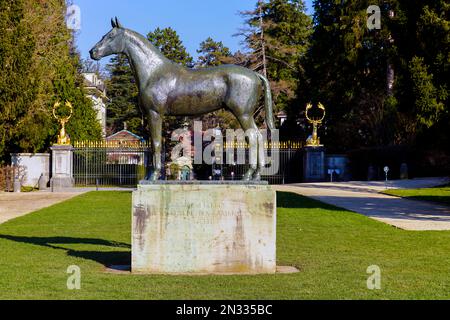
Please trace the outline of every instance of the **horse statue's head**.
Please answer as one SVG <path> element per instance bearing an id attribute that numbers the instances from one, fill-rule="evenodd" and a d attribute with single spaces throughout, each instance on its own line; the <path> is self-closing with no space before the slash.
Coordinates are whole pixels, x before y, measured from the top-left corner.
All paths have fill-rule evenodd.
<path id="1" fill-rule="evenodd" d="M 123 53 L 125 49 L 125 45 L 124 38 L 125 30 L 122 26 L 117 17 L 111 20 L 112 30 L 103 37 L 90 51 L 90 55 L 93 60 L 99 60 L 107 56 L 114 54 Z"/>

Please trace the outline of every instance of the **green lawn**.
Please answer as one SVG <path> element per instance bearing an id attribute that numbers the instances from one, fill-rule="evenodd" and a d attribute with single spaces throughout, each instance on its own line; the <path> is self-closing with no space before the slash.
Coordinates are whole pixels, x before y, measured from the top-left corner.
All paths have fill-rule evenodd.
<path id="1" fill-rule="evenodd" d="M 416 200 L 421 200 L 434 202 L 439 203 L 450 206 L 450 186 L 443 187 L 429 188 L 418 189 L 396 190 L 389 190 L 383 193 L 391 195 L 408 198 Z"/>
<path id="2" fill-rule="evenodd" d="M 282 193 L 278 194 L 278 265 L 297 266 L 302 271 L 296 274 L 245 276 L 202 276 L 120 275 L 103 273 L 105 265 L 130 263 L 130 234 L 131 194 L 124 192 L 91 192 L 68 201 L 9 222 L 0 226 L 0 299 L 243 299 L 450 299 L 450 232 L 417 232 L 403 231 L 365 217 L 292 194 Z M 69 291 L 66 286 L 67 276 L 66 271 L 69 265 L 78 265 L 82 272 L 82 290 Z M 382 290 L 367 290 L 366 282 L 368 275 L 366 271 L 369 265 L 378 265 L 382 272 Z"/>

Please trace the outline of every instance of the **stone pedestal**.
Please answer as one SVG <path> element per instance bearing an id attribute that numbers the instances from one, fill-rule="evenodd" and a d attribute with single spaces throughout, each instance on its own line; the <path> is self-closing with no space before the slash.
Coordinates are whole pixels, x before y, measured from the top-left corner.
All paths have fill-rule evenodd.
<path id="1" fill-rule="evenodd" d="M 268 184 L 221 183 L 207 182 L 200 184 L 188 181 L 171 183 L 141 184 L 133 194 L 132 223 L 132 273 L 196 274 L 252 274 L 276 272 L 276 194 Z"/>
<path id="2" fill-rule="evenodd" d="M 316 182 L 325 181 L 326 177 L 325 166 L 325 147 L 305 147 L 303 150 L 303 178 L 304 182 Z"/>
<path id="3" fill-rule="evenodd" d="M 51 147 L 52 155 L 52 176 L 50 184 L 51 184 L 52 191 L 61 191 L 68 188 L 72 188 L 74 186 L 73 169 L 73 147 L 70 145 L 56 145 Z"/>

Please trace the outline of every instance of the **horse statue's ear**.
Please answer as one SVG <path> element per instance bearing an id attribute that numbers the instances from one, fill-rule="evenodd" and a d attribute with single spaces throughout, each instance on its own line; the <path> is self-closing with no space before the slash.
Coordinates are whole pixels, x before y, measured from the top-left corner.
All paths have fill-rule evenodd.
<path id="1" fill-rule="evenodd" d="M 113 18 L 112 20 L 111 18 L 111 22 L 112 28 L 116 28 L 116 23 Z"/>
<path id="2" fill-rule="evenodd" d="M 117 29 L 118 28 L 122 28 L 122 26 L 117 17 L 115 19 Z"/>

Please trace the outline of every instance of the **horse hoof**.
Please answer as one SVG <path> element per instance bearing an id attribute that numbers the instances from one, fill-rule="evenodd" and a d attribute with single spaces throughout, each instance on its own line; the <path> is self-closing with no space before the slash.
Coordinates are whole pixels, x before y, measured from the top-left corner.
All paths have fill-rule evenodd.
<path id="1" fill-rule="evenodd" d="M 252 179 L 254 172 L 253 170 L 249 170 L 248 173 L 247 171 L 243 177 L 243 181 L 252 181 Z"/>
<path id="2" fill-rule="evenodd" d="M 150 178 L 150 181 L 155 182 L 159 180 L 160 178 L 160 173 L 153 173 Z"/>

